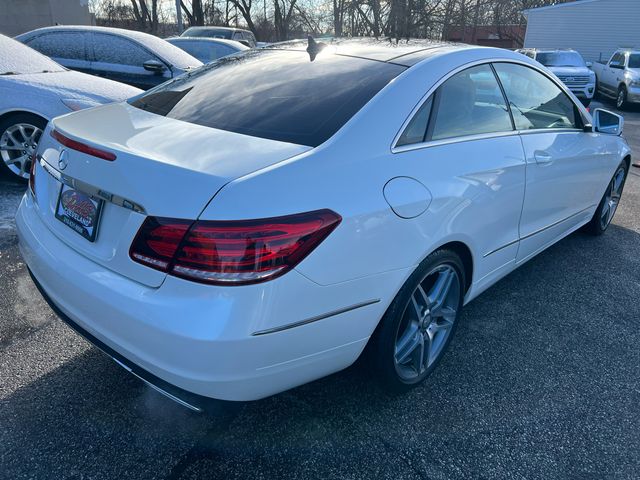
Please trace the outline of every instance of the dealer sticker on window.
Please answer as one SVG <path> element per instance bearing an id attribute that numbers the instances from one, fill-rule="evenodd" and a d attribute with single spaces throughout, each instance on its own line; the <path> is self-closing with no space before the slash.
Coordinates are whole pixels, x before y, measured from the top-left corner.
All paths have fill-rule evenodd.
<path id="1" fill-rule="evenodd" d="M 76 190 L 66 185 L 63 185 L 58 199 L 55 216 L 59 220 L 91 242 L 95 241 L 97 233 L 99 220 L 103 202 L 92 198 L 86 194 Z"/>

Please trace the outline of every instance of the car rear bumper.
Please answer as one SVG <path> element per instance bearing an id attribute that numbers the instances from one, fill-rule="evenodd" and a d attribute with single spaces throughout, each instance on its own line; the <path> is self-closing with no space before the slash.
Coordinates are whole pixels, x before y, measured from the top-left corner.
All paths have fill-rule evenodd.
<path id="1" fill-rule="evenodd" d="M 202 402 L 202 397 L 242 401 L 259 399 L 319 378 L 347 367 L 357 359 L 395 293 L 395 285 L 401 285 L 406 273 L 397 271 L 330 286 L 320 286 L 295 271 L 270 282 L 242 287 L 219 287 L 197 284 L 169 276 L 159 288 L 151 288 L 124 277 L 93 262 L 67 246 L 41 221 L 31 197 L 28 193 L 22 201 L 16 217 L 22 255 L 38 287 L 62 319 L 130 371 L 156 387 L 197 408 Z"/>

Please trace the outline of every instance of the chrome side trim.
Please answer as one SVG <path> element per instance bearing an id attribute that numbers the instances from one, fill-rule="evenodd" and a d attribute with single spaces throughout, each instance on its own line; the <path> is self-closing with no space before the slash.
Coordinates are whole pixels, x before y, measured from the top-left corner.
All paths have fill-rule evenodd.
<path id="1" fill-rule="evenodd" d="M 598 205 L 593 204 L 569 216 L 544 227 L 543 227 L 520 238 L 520 240 L 524 240 L 529 238 L 542 232 L 548 229 L 558 225 L 576 216 L 577 216 L 594 207 Z"/>
<path id="2" fill-rule="evenodd" d="M 80 181 L 62 173 L 47 163 L 41 155 L 37 159 L 44 170 L 61 183 L 86 194 L 97 200 L 102 200 L 116 205 L 142 214 L 146 214 L 145 209 L 140 205 L 123 197 L 110 193 L 84 182 Z"/>
<path id="3" fill-rule="evenodd" d="M 518 243 L 521 239 L 517 239 L 513 241 L 512 241 L 497 248 L 483 255 L 483 259 L 501 250 Z"/>
<path id="4" fill-rule="evenodd" d="M 250 334 L 253 336 L 259 336 L 278 332 L 290 329 L 315 322 L 321 320 L 344 313 L 363 307 L 378 303 L 380 302 L 380 299 L 375 299 L 356 304 L 313 317 L 300 321 L 264 330 L 257 331 Z"/>
<path id="5" fill-rule="evenodd" d="M 537 230 L 519 238 L 518 240 L 515 240 L 499 247 L 483 255 L 484 259 L 485 258 L 503 249 L 513 245 L 520 241 L 525 240 L 555 226 L 556 226 L 574 217 L 579 215 L 592 208 L 597 205 L 594 204 L 586 208 L 569 216 Z"/>

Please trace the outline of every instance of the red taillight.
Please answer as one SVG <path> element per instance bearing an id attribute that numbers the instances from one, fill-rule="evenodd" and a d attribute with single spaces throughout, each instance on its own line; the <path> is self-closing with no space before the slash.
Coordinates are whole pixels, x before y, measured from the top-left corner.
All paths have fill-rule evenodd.
<path id="1" fill-rule="evenodd" d="M 116 160 L 116 156 L 114 153 L 95 148 L 80 142 L 71 139 L 55 130 L 51 130 L 51 136 L 63 145 L 71 149 L 99 158 L 110 161 Z"/>
<path id="2" fill-rule="evenodd" d="M 29 177 L 29 187 L 31 191 L 35 198 L 35 165 L 37 161 L 37 155 L 34 153 L 31 157 L 31 161 Z"/>
<path id="3" fill-rule="evenodd" d="M 171 219 L 152 217 L 148 217 L 143 224 L 138 232 L 130 249 L 130 255 L 133 260 L 159 270 L 163 271 L 167 270 L 183 237 L 193 221 Z"/>
<path id="4" fill-rule="evenodd" d="M 339 215 L 329 210 L 320 210 L 312 212 L 268 219 L 235 221 L 185 221 L 150 217 L 144 222 L 131 247 L 130 255 L 135 261 L 186 279 L 213 284 L 238 285 L 262 282 L 284 274 L 300 262 L 334 230 L 342 219 Z"/>

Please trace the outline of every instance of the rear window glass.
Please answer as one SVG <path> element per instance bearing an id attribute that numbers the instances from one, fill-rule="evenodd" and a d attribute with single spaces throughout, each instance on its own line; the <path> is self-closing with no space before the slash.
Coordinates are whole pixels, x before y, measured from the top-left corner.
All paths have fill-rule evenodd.
<path id="1" fill-rule="evenodd" d="M 52 60 L 19 42 L 0 34 L 0 75 L 21 74 L 31 74 L 35 73 L 64 71 L 64 68 Z"/>
<path id="2" fill-rule="evenodd" d="M 233 32 L 233 30 L 222 29 L 193 27 L 186 30 L 181 36 L 186 37 L 197 37 L 220 38 L 231 39 Z"/>
<path id="3" fill-rule="evenodd" d="M 164 84 L 131 101 L 135 107 L 167 117 L 210 127 L 258 137 L 315 147 L 327 140 L 381 89 L 406 68 L 398 65 L 330 54 L 321 54 L 312 62 L 308 53 L 303 51 L 281 50 L 253 50 L 243 55 L 228 57 Z"/>

